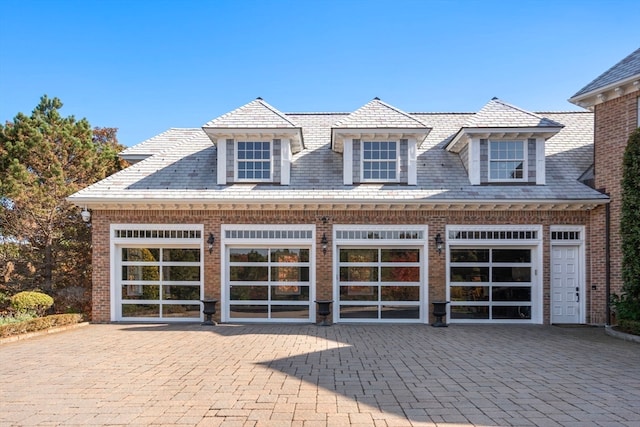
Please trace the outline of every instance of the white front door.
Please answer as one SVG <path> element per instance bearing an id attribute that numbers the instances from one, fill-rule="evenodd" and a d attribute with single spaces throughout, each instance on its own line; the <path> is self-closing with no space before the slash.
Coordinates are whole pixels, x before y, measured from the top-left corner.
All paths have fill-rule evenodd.
<path id="1" fill-rule="evenodd" d="M 580 284 L 579 246 L 566 246 L 554 245 L 552 249 L 551 276 L 551 294 L 552 292 L 551 305 L 552 323 L 563 324 L 575 324 L 580 323 L 580 303 L 582 290 Z"/>

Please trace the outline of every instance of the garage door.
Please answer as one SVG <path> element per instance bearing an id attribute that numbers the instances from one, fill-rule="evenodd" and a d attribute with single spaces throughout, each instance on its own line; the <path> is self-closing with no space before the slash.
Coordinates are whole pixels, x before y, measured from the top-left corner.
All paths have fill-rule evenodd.
<path id="1" fill-rule="evenodd" d="M 336 247 L 336 275 L 335 292 L 337 303 L 335 320 L 339 322 L 424 322 L 426 318 L 426 261 L 425 248 L 427 231 L 425 226 L 378 226 L 374 228 L 342 225 L 336 227 L 335 235 Z"/>
<path id="2" fill-rule="evenodd" d="M 447 295 L 450 302 L 448 316 L 451 323 L 542 323 L 542 286 L 540 274 L 541 226 L 517 226 L 505 225 L 501 227 L 489 226 L 447 226 Z"/>
<path id="3" fill-rule="evenodd" d="M 201 226 L 169 225 L 113 225 L 112 250 L 114 254 L 114 280 L 112 292 L 113 298 L 114 320 L 129 321 L 197 321 L 202 318 L 200 301 L 203 297 L 202 236 Z"/>

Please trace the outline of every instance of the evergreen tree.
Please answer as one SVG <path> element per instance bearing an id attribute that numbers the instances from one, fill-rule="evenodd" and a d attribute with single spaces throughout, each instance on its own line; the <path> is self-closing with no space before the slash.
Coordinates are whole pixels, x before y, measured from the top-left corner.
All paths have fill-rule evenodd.
<path id="1" fill-rule="evenodd" d="M 621 221 L 622 249 L 623 256 L 622 273 L 623 283 L 622 294 L 616 306 L 619 317 L 624 319 L 640 321 L 640 127 L 631 134 L 624 154 L 623 163 L 622 194 Z"/>
<path id="2" fill-rule="evenodd" d="M 11 250 L 2 250 L 0 254 L 5 256 L 3 265 L 11 263 L 13 272 L 5 286 L 12 292 L 25 289 L 39 289 L 54 296 L 56 303 L 73 294 L 87 303 L 90 287 L 90 228 L 80 219 L 80 210 L 66 201 L 67 196 L 121 169 L 124 165 L 116 155 L 122 148 L 117 141 L 115 128 L 92 128 L 86 119 L 76 120 L 73 116 L 62 117 L 59 112 L 63 104 L 58 98 L 49 99 L 45 94 L 30 116 L 18 113 L 13 121 L 0 126 L 0 246 L 10 246 Z M 6 254 L 13 254 L 12 259 Z"/>

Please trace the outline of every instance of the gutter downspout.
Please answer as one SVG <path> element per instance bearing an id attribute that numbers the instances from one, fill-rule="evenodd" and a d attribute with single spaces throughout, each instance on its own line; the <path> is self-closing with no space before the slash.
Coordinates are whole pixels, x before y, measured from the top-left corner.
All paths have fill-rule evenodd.
<path id="1" fill-rule="evenodd" d="M 605 317 L 605 325 L 610 327 L 611 319 L 610 294 L 611 292 L 611 280 L 610 257 L 610 204 L 608 203 L 605 207 L 605 228 L 606 226 L 605 235 L 605 296 L 606 300 Z"/>

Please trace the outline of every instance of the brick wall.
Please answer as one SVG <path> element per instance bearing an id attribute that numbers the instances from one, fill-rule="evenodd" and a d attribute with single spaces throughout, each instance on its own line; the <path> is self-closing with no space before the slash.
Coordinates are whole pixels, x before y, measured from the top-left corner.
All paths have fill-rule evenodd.
<path id="1" fill-rule="evenodd" d="M 610 246 L 611 292 L 619 292 L 622 286 L 621 271 L 621 234 L 620 225 L 622 162 L 624 152 L 629 135 L 637 128 L 638 120 L 638 113 L 637 106 L 639 93 L 637 91 L 630 94 L 596 105 L 595 110 L 594 149 L 595 177 L 595 185 L 597 189 L 602 189 L 609 193 L 611 200 L 610 204 L 611 216 L 610 231 L 611 235 Z M 592 256 L 594 260 L 591 271 L 593 284 L 598 286 L 598 295 L 594 302 L 598 305 L 598 310 L 603 312 L 606 302 L 604 291 L 606 281 L 605 272 L 606 268 L 605 259 L 605 208 L 601 207 L 593 211 L 591 221 L 592 225 L 591 246 Z"/>
<path id="2" fill-rule="evenodd" d="M 97 323 L 109 322 L 111 318 L 110 307 L 110 280 L 109 227 L 110 223 L 204 224 L 203 240 L 208 237 L 209 232 L 213 232 L 217 241 L 211 254 L 206 249 L 204 255 L 204 291 L 207 298 L 220 298 L 220 270 L 221 266 L 220 241 L 222 224 L 316 224 L 316 298 L 321 299 L 332 299 L 332 236 L 333 224 L 391 225 L 396 224 L 427 224 L 429 228 L 428 272 L 430 301 L 445 299 L 445 253 L 438 254 L 434 249 L 433 238 L 438 232 L 445 238 L 445 224 L 463 225 L 530 224 L 543 225 L 543 258 L 544 314 L 545 324 L 549 321 L 550 275 L 549 269 L 550 257 L 549 225 L 586 225 L 587 235 L 591 235 L 591 228 L 600 224 L 592 220 L 598 216 L 585 211 L 414 211 L 396 210 L 374 211 L 268 211 L 250 210 L 227 211 L 93 211 L 93 321 Z M 596 313 L 588 303 L 587 322 L 600 319 L 602 308 Z M 329 240 L 326 256 L 322 251 L 320 240 L 324 232 Z M 587 249 L 587 276 L 598 271 L 591 270 L 589 253 Z M 590 297 L 590 289 L 587 285 L 587 302 Z M 323 216 L 329 219 L 325 224 L 322 220 Z"/>

